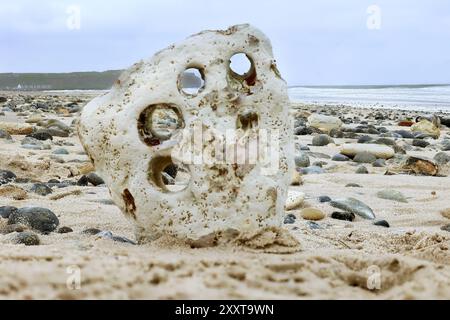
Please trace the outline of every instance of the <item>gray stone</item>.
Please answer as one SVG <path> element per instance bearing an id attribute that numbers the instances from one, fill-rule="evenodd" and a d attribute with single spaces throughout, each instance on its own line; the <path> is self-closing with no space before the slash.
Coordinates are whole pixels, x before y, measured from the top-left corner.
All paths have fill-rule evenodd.
<path id="1" fill-rule="evenodd" d="M 418 147 L 423 148 L 427 147 L 430 143 L 424 140 L 418 139 L 414 139 L 412 143 L 412 145 Z"/>
<path id="2" fill-rule="evenodd" d="M 0 129 L 0 139 L 12 140 L 12 137 L 11 136 L 7 131 Z"/>
<path id="3" fill-rule="evenodd" d="M 362 166 L 359 166 L 355 172 L 357 174 L 367 174 L 369 173 L 367 168 L 365 166 L 361 165 Z"/>
<path id="4" fill-rule="evenodd" d="M 361 136 L 358 140 L 357 143 L 361 143 L 361 144 L 369 142 L 370 142 L 374 139 L 372 137 L 365 135 Z"/>
<path id="5" fill-rule="evenodd" d="M 333 141 L 328 135 L 324 134 L 321 134 L 314 136 L 312 140 L 312 145 L 315 146 L 325 146 L 333 142 Z"/>
<path id="6" fill-rule="evenodd" d="M 385 167 L 386 165 L 386 161 L 383 159 L 378 159 L 372 163 L 373 167 Z"/>
<path id="7" fill-rule="evenodd" d="M 25 232 L 20 232 L 13 235 L 11 241 L 16 244 L 24 244 L 27 246 L 35 246 L 40 244 L 40 240 L 38 235 L 32 232 L 28 231 L 23 231 Z"/>
<path id="8" fill-rule="evenodd" d="M 390 227 L 389 223 L 385 220 L 379 220 L 377 221 L 376 221 L 373 223 L 374 225 L 383 227 L 388 228 Z"/>
<path id="9" fill-rule="evenodd" d="M 337 161 L 342 162 L 351 160 L 350 159 L 350 158 L 344 155 L 339 153 L 339 154 L 334 155 L 331 160 L 333 161 Z"/>
<path id="10" fill-rule="evenodd" d="M 17 179 L 17 177 L 12 171 L 6 170 L 0 170 L 0 185 L 6 184 L 12 182 Z"/>
<path id="11" fill-rule="evenodd" d="M 375 215 L 372 210 L 372 209 L 362 202 L 356 199 L 352 198 L 343 198 L 345 199 L 341 199 L 335 200 L 330 202 L 330 205 L 336 208 L 343 210 L 347 212 L 350 212 L 363 218 L 372 220 L 375 219 Z"/>
<path id="12" fill-rule="evenodd" d="M 361 163 L 373 163 L 377 158 L 372 154 L 368 152 L 364 151 L 365 152 L 361 152 L 357 153 L 353 159 L 354 162 Z"/>
<path id="13" fill-rule="evenodd" d="M 400 192 L 395 190 L 390 189 L 386 189 L 378 192 L 377 193 L 377 197 L 382 199 L 400 202 L 407 203 L 407 201 L 404 195 Z"/>
<path id="14" fill-rule="evenodd" d="M 57 228 L 59 224 L 59 220 L 55 214 L 50 210 L 45 208 L 35 207 L 27 207 L 16 210 L 16 212 L 12 212 L 9 217 L 8 224 L 23 224 L 28 226 L 35 230 L 39 231 L 43 233 L 48 233 L 53 231 Z"/>
<path id="15" fill-rule="evenodd" d="M 4 219 L 8 219 L 10 215 L 18 210 L 16 207 L 10 206 L 3 206 L 1 207 L 0 208 L 0 217 Z"/>
<path id="16" fill-rule="evenodd" d="M 296 220 L 296 216 L 292 214 L 288 214 L 288 216 L 287 214 L 284 220 L 284 224 L 294 224 Z"/>
<path id="17" fill-rule="evenodd" d="M 326 171 L 320 167 L 315 166 L 311 166 L 306 168 L 301 168 L 300 172 L 303 174 L 307 175 L 308 174 L 322 174 Z"/>
<path id="18" fill-rule="evenodd" d="M 329 196 L 319 196 L 318 199 L 320 203 L 324 203 L 329 202 L 332 200 Z"/>
<path id="19" fill-rule="evenodd" d="M 67 155 L 70 153 L 64 148 L 58 148 L 54 150 L 53 153 L 53 154 L 62 155 Z"/>
<path id="20" fill-rule="evenodd" d="M 42 183 L 36 183 L 31 187 L 31 191 L 42 196 L 45 196 L 52 193 L 53 192 L 51 188 L 46 185 Z"/>
<path id="21" fill-rule="evenodd" d="M 450 162 L 450 155 L 444 152 L 439 152 L 434 156 L 434 160 L 437 164 L 442 165 L 444 165 Z"/>
<path id="22" fill-rule="evenodd" d="M 297 155 L 296 155 L 294 159 L 296 167 L 302 168 L 310 166 L 310 160 L 309 156 L 305 153 L 303 152 L 301 152 Z"/>

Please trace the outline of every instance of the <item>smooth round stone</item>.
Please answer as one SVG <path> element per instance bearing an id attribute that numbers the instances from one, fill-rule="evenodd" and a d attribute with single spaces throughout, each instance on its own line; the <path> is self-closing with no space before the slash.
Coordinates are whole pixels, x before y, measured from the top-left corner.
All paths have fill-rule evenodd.
<path id="1" fill-rule="evenodd" d="M 73 232 L 73 229 L 69 227 L 64 226 L 59 228 L 58 227 L 57 233 L 64 234 Z"/>
<path id="2" fill-rule="evenodd" d="M 412 143 L 412 145 L 417 147 L 424 148 L 428 146 L 429 146 L 430 143 L 424 140 L 418 139 L 414 139 Z"/>
<path id="3" fill-rule="evenodd" d="M 374 225 L 388 228 L 390 227 L 389 223 L 385 220 L 380 220 L 376 221 L 373 223 Z"/>
<path id="4" fill-rule="evenodd" d="M 442 225 L 441 230 L 445 231 L 450 232 L 450 224 L 444 226 L 443 227 Z"/>
<path id="5" fill-rule="evenodd" d="M 68 152 L 65 148 L 57 148 L 59 149 L 55 149 L 53 152 L 53 154 L 62 155 L 67 155 L 69 154 L 69 150 Z"/>
<path id="6" fill-rule="evenodd" d="M 350 222 L 354 220 L 355 219 L 355 215 L 353 213 L 347 212 L 334 212 L 331 214 L 331 218 L 344 221 L 350 221 Z"/>
<path id="7" fill-rule="evenodd" d="M 342 154 L 337 154 L 333 156 L 331 160 L 334 161 L 342 162 L 349 161 L 350 159 L 350 158 Z"/>
<path id="8" fill-rule="evenodd" d="M 310 151 L 310 148 L 308 146 L 304 145 L 302 146 L 300 146 L 300 150 L 303 151 Z"/>
<path id="9" fill-rule="evenodd" d="M 332 199 L 328 196 L 319 196 L 318 199 L 320 203 L 324 203 L 332 201 L 330 200 Z"/>
<path id="10" fill-rule="evenodd" d="M 325 146 L 333 142 L 333 141 L 328 135 L 324 134 L 321 134 L 314 136 L 312 140 L 312 145 L 315 146 Z"/>
<path id="11" fill-rule="evenodd" d="M 284 220 L 284 224 L 294 224 L 296 220 L 296 216 L 292 214 L 288 214 L 288 216 L 287 214 Z"/>
<path id="12" fill-rule="evenodd" d="M 51 140 L 53 140 L 53 138 L 51 134 L 45 129 L 41 129 L 29 135 L 26 136 L 29 137 L 42 141 Z"/>
<path id="13" fill-rule="evenodd" d="M 105 184 L 104 180 L 99 176 L 96 173 L 92 172 L 88 174 L 87 175 L 88 182 L 95 186 L 97 186 Z"/>
<path id="14" fill-rule="evenodd" d="M 16 207 L 10 206 L 3 206 L 1 207 L 0 208 L 0 217 L 4 219 L 8 219 L 10 215 L 18 210 Z"/>
<path id="15" fill-rule="evenodd" d="M 340 129 L 334 128 L 329 132 L 330 137 L 337 138 L 343 138 L 344 136 L 344 134 Z"/>
<path id="16" fill-rule="evenodd" d="M 12 239 L 11 239 L 13 243 L 18 244 L 24 244 L 27 246 L 35 246 L 40 244 L 40 241 L 39 236 L 32 232 L 28 231 L 23 231 L 25 232 L 20 232 L 13 235 Z"/>
<path id="17" fill-rule="evenodd" d="M 367 168 L 364 166 L 359 166 L 355 172 L 357 174 L 367 174 L 369 173 Z"/>
<path id="18" fill-rule="evenodd" d="M 357 141 L 357 143 L 366 143 L 372 141 L 373 139 L 372 137 L 365 135 L 361 136 Z"/>
<path id="19" fill-rule="evenodd" d="M 46 185 L 42 183 L 36 183 L 31 187 L 31 191 L 42 196 L 45 196 L 52 193 L 53 192 L 51 188 Z"/>
<path id="20" fill-rule="evenodd" d="M 313 208 L 305 208 L 300 211 L 300 216 L 306 220 L 310 220 L 315 221 L 322 220 L 325 216 L 325 215 L 321 210 Z"/>
<path id="21" fill-rule="evenodd" d="M 354 158 L 353 161 L 359 163 L 372 163 L 378 159 L 372 154 L 368 152 L 359 152 L 361 153 L 357 153 Z"/>
<path id="22" fill-rule="evenodd" d="M 103 231 L 99 230 L 101 229 L 93 228 L 89 228 L 84 230 L 83 229 L 82 234 L 91 235 L 95 235 Z"/>
<path id="23" fill-rule="evenodd" d="M 414 136 L 412 132 L 404 130 L 397 130 L 393 132 L 399 134 L 402 138 L 409 139 L 414 139 Z"/>
<path id="24" fill-rule="evenodd" d="M 327 162 L 323 161 L 317 161 L 312 164 L 313 168 L 314 166 L 322 168 L 327 165 Z"/>
<path id="25" fill-rule="evenodd" d="M 77 181 L 77 185 L 80 186 L 88 186 L 89 181 L 86 175 L 84 175 Z"/>
<path id="26" fill-rule="evenodd" d="M 50 210 L 45 208 L 35 207 L 28 207 L 19 209 L 15 212 L 12 213 L 9 217 L 8 224 L 24 224 L 38 231 L 45 233 L 52 232 L 57 228 L 59 224 L 59 220 L 55 214 Z"/>
<path id="27" fill-rule="evenodd" d="M 301 152 L 299 155 L 295 156 L 294 160 L 295 162 L 296 167 L 298 167 L 302 168 L 310 166 L 310 160 L 309 156 L 305 153 Z"/>
<path id="28" fill-rule="evenodd" d="M 434 160 L 437 164 L 442 165 L 444 165 L 450 162 L 450 155 L 444 152 L 439 152 L 434 156 Z"/>
<path id="29" fill-rule="evenodd" d="M 285 209 L 288 211 L 292 210 L 297 208 L 303 204 L 305 198 L 305 194 L 301 192 L 293 191 L 289 191 L 286 201 L 285 205 Z"/>
<path id="30" fill-rule="evenodd" d="M 389 146 L 393 146 L 395 145 L 395 141 L 391 139 L 383 137 L 381 138 L 379 138 L 372 143 L 379 144 L 381 144 Z"/>
<path id="31" fill-rule="evenodd" d="M 309 135 L 313 133 L 313 130 L 311 128 L 304 126 L 299 126 L 294 129 L 294 134 L 297 135 Z"/>
<path id="32" fill-rule="evenodd" d="M 17 177 L 12 171 L 6 170 L 0 170 L 0 185 L 9 183 L 15 181 Z"/>
<path id="33" fill-rule="evenodd" d="M 372 166 L 375 167 L 379 167 L 379 168 L 387 166 L 386 165 L 386 161 L 383 159 L 378 159 L 372 163 Z"/>
<path id="34" fill-rule="evenodd" d="M 371 154 L 377 158 L 381 158 L 386 159 L 392 158 L 395 154 L 394 149 L 389 146 L 378 144 L 374 144 L 344 144 L 341 148 L 340 153 L 351 157 L 357 155 L 357 154 L 366 152 Z"/>

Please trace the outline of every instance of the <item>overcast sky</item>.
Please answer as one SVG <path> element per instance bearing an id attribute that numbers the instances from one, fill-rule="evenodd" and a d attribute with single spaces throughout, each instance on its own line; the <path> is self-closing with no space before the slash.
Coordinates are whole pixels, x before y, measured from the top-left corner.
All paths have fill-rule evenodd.
<path id="1" fill-rule="evenodd" d="M 303 84 L 373 84 L 450 83 L 450 0 L 444 0 L 316 0 L 312 1 L 284 0 L 177 0 L 71 0 L 2 0 L 0 7 L 0 72 L 62 72 L 119 69 L 125 68 L 167 46 L 203 29 L 224 29 L 233 24 L 251 23 L 267 34 L 271 39 L 281 72 L 290 85 Z M 80 8 L 80 25 L 77 29 L 77 8 Z"/>

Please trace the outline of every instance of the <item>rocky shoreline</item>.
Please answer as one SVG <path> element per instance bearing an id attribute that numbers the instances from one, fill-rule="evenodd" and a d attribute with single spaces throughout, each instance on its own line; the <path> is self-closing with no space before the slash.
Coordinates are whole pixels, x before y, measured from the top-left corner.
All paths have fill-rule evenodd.
<path id="1" fill-rule="evenodd" d="M 94 97 L 95 93 L 22 93 L 0 92 L 0 269 L 5 270 L 0 280 L 0 298 L 80 299 L 85 298 L 325 298 L 361 298 L 376 299 L 431 298 L 450 299 L 450 197 L 450 133 L 448 115 L 401 110 L 358 109 L 346 106 L 328 106 L 293 104 L 290 112 L 294 125 L 296 168 L 286 207 L 285 228 L 300 242 L 301 250 L 282 255 L 271 243 L 260 242 L 253 248 L 222 246 L 213 248 L 193 249 L 172 239 L 160 239 L 156 243 L 137 245 L 130 225 L 111 201 L 102 178 L 97 175 L 79 141 L 76 132 L 77 117 L 85 104 Z M 67 268 L 76 265 L 82 270 L 81 289 L 73 290 L 67 286 Z M 381 287 L 371 288 L 370 270 L 378 270 Z"/>

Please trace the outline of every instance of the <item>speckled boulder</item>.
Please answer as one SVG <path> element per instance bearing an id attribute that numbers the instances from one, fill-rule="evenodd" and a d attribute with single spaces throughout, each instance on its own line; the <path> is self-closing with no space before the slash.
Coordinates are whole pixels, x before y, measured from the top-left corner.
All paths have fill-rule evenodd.
<path id="1" fill-rule="evenodd" d="M 83 109 L 78 128 L 80 138 L 99 175 L 103 177 L 114 201 L 135 225 L 138 241 L 153 240 L 165 234 L 189 240 L 197 240 L 209 235 L 231 230 L 252 234 L 269 227 L 280 227 L 283 221 L 285 200 L 293 166 L 293 142 L 291 136 L 293 128 L 288 115 L 289 101 L 286 84 L 277 69 L 269 39 L 258 30 L 248 25 L 238 25 L 223 31 L 204 31 L 157 53 L 148 60 L 137 63 L 123 74 L 108 93 L 93 100 Z M 197 92 L 186 91 L 184 85 L 185 71 L 196 69 L 202 78 Z M 236 54 L 245 55 L 250 63 L 248 71 L 242 74 L 232 70 L 231 60 Z M 253 140 L 260 143 L 257 149 L 248 148 L 250 161 L 241 161 L 242 152 Z M 189 177 L 183 185 L 176 181 L 179 176 Z M 234 149 L 236 156 L 229 158 Z M 204 155 L 200 162 L 197 155 Z"/>

